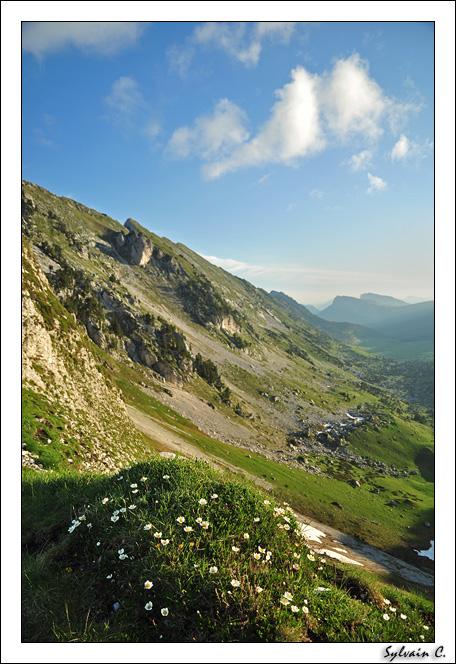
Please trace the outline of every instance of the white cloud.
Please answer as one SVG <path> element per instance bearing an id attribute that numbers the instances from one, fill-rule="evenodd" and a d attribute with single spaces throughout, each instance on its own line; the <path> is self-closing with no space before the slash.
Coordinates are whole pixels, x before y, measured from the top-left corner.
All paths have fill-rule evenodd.
<path id="1" fill-rule="evenodd" d="M 369 193 L 373 193 L 377 191 L 381 191 L 387 188 L 387 183 L 381 177 L 375 176 L 368 172 L 369 187 L 367 191 Z"/>
<path id="2" fill-rule="evenodd" d="M 271 117 L 260 129 L 257 136 L 235 148 L 229 156 L 204 168 L 205 175 L 210 178 L 216 178 L 227 172 L 236 170 L 242 167 L 276 162 L 290 164 L 298 158 L 321 150 L 324 146 L 324 141 L 319 124 L 317 89 L 316 79 L 300 66 L 292 71 L 292 81 L 275 93 L 278 98 L 271 111 Z"/>
<path id="3" fill-rule="evenodd" d="M 309 197 L 314 198 L 322 199 L 324 194 L 324 192 L 320 190 L 316 189 L 315 189 L 311 191 L 310 190 Z"/>
<path id="4" fill-rule="evenodd" d="M 244 126 L 247 120 L 245 112 L 232 102 L 226 99 L 221 99 L 217 103 L 212 114 L 200 116 L 196 119 L 192 128 L 185 126 L 175 130 L 168 144 L 168 152 L 172 155 L 178 157 L 186 157 L 192 154 L 196 154 L 206 160 L 219 157 L 229 152 L 237 145 L 248 139 L 249 135 Z"/>
<path id="5" fill-rule="evenodd" d="M 433 142 L 427 140 L 420 145 L 409 139 L 403 134 L 402 134 L 394 146 L 391 152 L 391 157 L 392 161 L 404 160 L 411 157 L 425 158 L 433 150 Z"/>
<path id="6" fill-rule="evenodd" d="M 72 46 L 87 53 L 97 53 L 103 55 L 111 55 L 131 46 L 138 40 L 145 27 L 145 23 L 129 22 L 92 22 L 88 21 L 80 22 L 57 22 L 27 22 L 23 24 L 22 37 L 22 50 L 33 53 L 37 58 L 41 58 L 48 54 Z"/>
<path id="7" fill-rule="evenodd" d="M 355 154 L 347 161 L 353 171 L 357 171 L 362 170 L 366 168 L 370 165 L 373 156 L 372 152 L 368 150 L 365 150 L 357 154 Z"/>
<path id="8" fill-rule="evenodd" d="M 369 78 L 367 63 L 361 59 L 357 53 L 344 60 L 337 61 L 331 73 L 325 76 L 322 82 L 321 93 L 321 104 L 330 130 L 340 138 L 344 139 L 355 134 L 362 134 L 371 139 L 377 139 L 383 131 L 380 125 L 381 118 L 386 109 L 387 104 L 386 99 L 380 87 L 373 79 Z"/>
<path id="9" fill-rule="evenodd" d="M 236 23 L 208 22 L 196 27 L 193 36 L 193 41 L 200 45 L 212 45 L 223 50 L 227 53 L 247 66 L 254 66 L 258 63 L 262 48 L 262 42 L 267 38 L 284 43 L 289 42 L 295 26 L 295 22 L 270 22 L 250 23 L 234 22 Z"/>
<path id="10" fill-rule="evenodd" d="M 318 153 L 329 145 L 360 137 L 369 141 L 377 140 L 384 131 L 383 125 L 387 124 L 395 114 L 402 115 L 411 104 L 402 104 L 386 96 L 376 82 L 369 77 L 367 63 L 356 54 L 348 58 L 337 60 L 331 72 L 322 75 L 312 74 L 300 65 L 291 71 L 291 81 L 275 92 L 277 100 L 271 109 L 270 117 L 250 139 L 244 128 L 246 117 L 241 109 L 228 100 L 222 100 L 227 108 L 220 115 L 224 117 L 224 123 L 207 116 L 196 118 L 193 128 L 181 127 L 174 132 L 168 148 L 176 156 L 198 155 L 208 161 L 202 169 L 205 177 L 213 179 L 245 167 L 277 163 L 294 166 L 303 158 Z M 244 24 L 208 24 L 196 28 L 201 40 L 210 41 L 218 35 L 222 47 L 228 49 L 233 33 L 238 41 L 246 29 Z M 367 149 L 352 156 L 348 162 L 354 171 L 368 168 L 374 153 Z M 208 135 L 208 128 L 212 126 L 219 141 Z M 274 34 L 286 31 L 277 27 Z M 382 186 L 373 184 L 372 191 Z M 260 26 L 257 30 L 266 30 Z"/>
<path id="11" fill-rule="evenodd" d="M 410 152 L 411 144 L 409 140 L 405 135 L 401 135 L 401 136 L 394 146 L 391 153 L 391 157 L 392 161 L 399 160 L 406 158 L 409 152 Z"/>
<path id="12" fill-rule="evenodd" d="M 127 116 L 131 115 L 142 108 L 146 106 L 146 104 L 139 89 L 138 83 L 132 77 L 122 76 L 113 83 L 110 94 L 105 99 L 106 104 L 116 112 L 122 115 Z"/>

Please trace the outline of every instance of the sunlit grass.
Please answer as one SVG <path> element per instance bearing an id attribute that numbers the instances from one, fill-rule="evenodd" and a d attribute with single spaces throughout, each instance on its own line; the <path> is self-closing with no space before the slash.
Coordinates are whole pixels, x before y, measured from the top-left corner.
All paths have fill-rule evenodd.
<path id="1" fill-rule="evenodd" d="M 433 640 L 432 602 L 397 591 L 386 596 L 354 575 L 341 572 L 341 568 L 309 549 L 301 536 L 291 505 L 268 498 L 245 483 L 231 480 L 211 469 L 206 463 L 158 457 L 109 477 L 24 475 L 24 511 L 32 515 L 25 519 L 24 539 L 23 632 L 26 641 L 156 642 L 407 641 Z"/>

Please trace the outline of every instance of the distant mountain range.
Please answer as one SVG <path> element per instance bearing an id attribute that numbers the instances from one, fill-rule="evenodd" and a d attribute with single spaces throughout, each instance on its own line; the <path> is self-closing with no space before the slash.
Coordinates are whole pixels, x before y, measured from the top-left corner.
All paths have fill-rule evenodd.
<path id="1" fill-rule="evenodd" d="M 434 301 L 412 304 L 390 297 L 368 293 L 356 298 L 344 296 L 337 296 L 329 307 L 319 312 L 318 316 L 328 321 L 349 323 L 366 326 L 388 337 L 403 341 L 428 341 L 433 342 L 434 336 Z"/>

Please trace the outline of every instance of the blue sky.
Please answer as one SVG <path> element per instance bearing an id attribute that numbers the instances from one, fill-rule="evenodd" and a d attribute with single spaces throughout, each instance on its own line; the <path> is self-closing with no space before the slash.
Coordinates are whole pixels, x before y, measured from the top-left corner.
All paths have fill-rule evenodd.
<path id="1" fill-rule="evenodd" d="M 434 24 L 430 22 L 157 22 L 67 23 L 27 22 L 22 26 L 22 177 L 61 195 L 69 196 L 122 222 L 131 216 L 153 232 L 186 245 L 221 266 L 263 288 L 284 291 L 302 303 L 320 304 L 337 295 L 358 296 L 366 290 L 402 298 L 409 296 L 433 299 L 434 241 Z"/>

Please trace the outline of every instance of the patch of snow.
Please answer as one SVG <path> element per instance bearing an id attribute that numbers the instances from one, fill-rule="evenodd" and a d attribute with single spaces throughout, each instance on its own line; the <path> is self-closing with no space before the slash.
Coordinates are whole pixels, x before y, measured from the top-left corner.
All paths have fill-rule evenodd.
<path id="1" fill-rule="evenodd" d="M 353 560 L 341 554 L 331 550 L 327 549 L 322 549 L 318 551 L 318 553 L 327 555 L 329 556 L 337 559 L 344 563 L 353 564 L 360 566 L 364 566 L 363 564 Z"/>
<path id="2" fill-rule="evenodd" d="M 301 527 L 301 533 L 303 537 L 307 540 L 315 541 L 320 544 L 322 543 L 320 538 L 324 538 L 325 534 L 321 531 L 316 529 L 309 525 L 303 524 Z"/>

